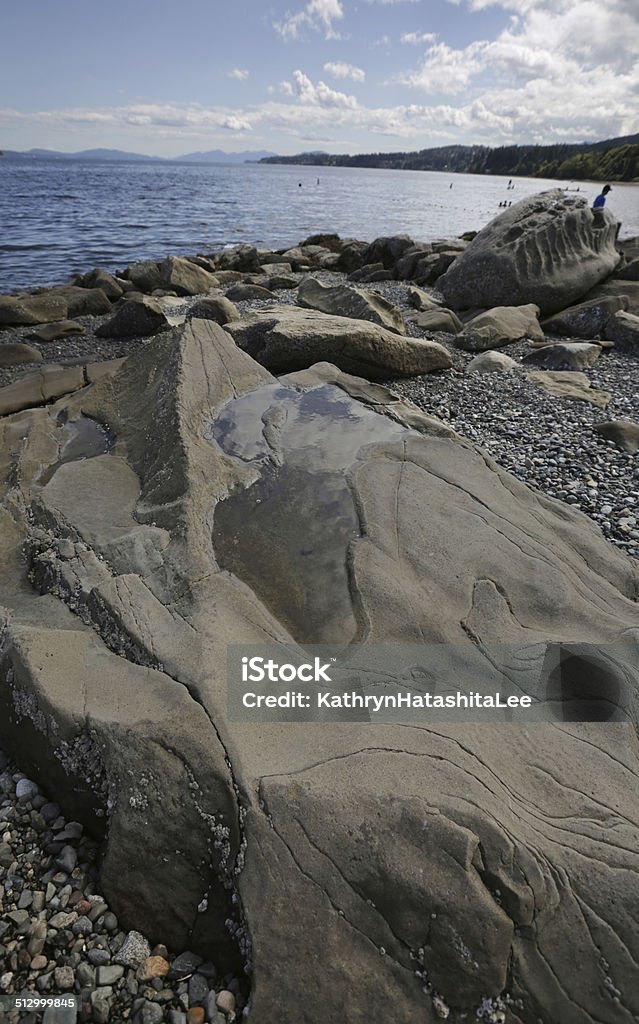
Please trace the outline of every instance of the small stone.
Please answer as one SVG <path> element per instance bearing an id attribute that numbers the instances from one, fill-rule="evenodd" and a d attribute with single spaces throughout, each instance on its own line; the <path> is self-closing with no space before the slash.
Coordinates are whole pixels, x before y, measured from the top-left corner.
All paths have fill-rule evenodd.
<path id="1" fill-rule="evenodd" d="M 90 996 L 90 1000 L 92 1013 L 92 1019 L 98 1024 L 108 1024 L 110 1013 L 112 997 L 112 989 L 108 988 L 99 988 L 92 992 Z"/>
<path id="2" fill-rule="evenodd" d="M 158 955 L 148 957 L 139 969 L 137 973 L 138 981 L 146 982 L 165 977 L 169 970 L 169 964 L 166 959 Z"/>
<path id="3" fill-rule="evenodd" d="M 199 966 L 203 959 L 190 951 L 185 951 L 177 956 L 171 963 L 169 975 L 170 979 L 180 979 L 189 977 Z"/>
<path id="4" fill-rule="evenodd" d="M 138 968 L 150 955 L 150 944 L 141 934 L 136 931 L 132 930 L 127 935 L 121 947 L 113 959 L 115 963 L 131 968 Z"/>
<path id="5" fill-rule="evenodd" d="M 216 1001 L 216 1007 L 223 1013 L 228 1016 L 234 1016 L 236 1004 L 235 997 L 233 993 L 227 990 L 222 990 L 217 994 Z"/>
<path id="6" fill-rule="evenodd" d="M 187 1019 L 188 1024 L 204 1024 L 205 1020 L 205 1010 L 201 1007 L 193 1007 L 188 1010 Z"/>
<path id="7" fill-rule="evenodd" d="M 92 934 L 93 929 L 93 925 L 90 919 L 85 916 L 81 916 L 72 926 L 72 931 L 75 936 L 87 936 Z"/>
<path id="8" fill-rule="evenodd" d="M 105 930 L 111 933 L 112 932 L 117 931 L 118 925 L 118 921 L 116 915 L 111 912 L 107 912 L 104 916 L 104 920 L 103 922 Z"/>
<path id="9" fill-rule="evenodd" d="M 64 967 L 57 967 L 54 972 L 54 980 L 56 988 L 62 991 L 67 991 L 73 988 L 75 979 L 73 970 L 70 967 L 66 966 Z"/>
<path id="10" fill-rule="evenodd" d="M 124 974 L 124 967 L 119 965 L 104 965 L 98 967 L 96 973 L 96 980 L 98 987 L 113 986 L 121 979 Z"/>
<path id="11" fill-rule="evenodd" d="M 16 785 L 16 798 L 22 803 L 28 802 L 39 793 L 39 788 L 36 784 L 25 778 L 21 778 Z"/>
<path id="12" fill-rule="evenodd" d="M 65 845 L 56 859 L 56 865 L 67 874 L 71 874 L 76 866 L 78 857 L 77 851 L 72 846 Z"/>
<path id="13" fill-rule="evenodd" d="M 156 956 L 160 957 L 168 961 L 169 959 L 169 955 L 167 947 L 163 944 L 159 944 L 152 948 L 151 956 L 155 957 Z"/>
<path id="14" fill-rule="evenodd" d="M 96 983 L 96 971 L 88 964 L 82 961 L 76 969 L 76 980 L 80 988 L 94 988 Z"/>
<path id="15" fill-rule="evenodd" d="M 29 941 L 27 947 L 29 953 L 33 958 L 42 953 L 47 937 L 47 924 L 43 921 L 36 921 L 31 927 L 29 934 Z"/>
<path id="16" fill-rule="evenodd" d="M 107 950 L 97 948 L 89 949 L 87 956 L 90 963 L 97 967 L 105 965 L 109 963 L 111 958 Z"/>
<path id="17" fill-rule="evenodd" d="M 140 1024 L 161 1024 L 164 1015 L 162 1007 L 156 1003 L 146 1000 L 140 1010 L 137 1019 Z"/>
<path id="18" fill-rule="evenodd" d="M 173 1009 L 169 1011 L 169 1024 L 187 1024 L 187 1018 L 186 1014 L 178 1010 Z"/>
<path id="19" fill-rule="evenodd" d="M 41 954 L 38 954 L 32 958 L 30 967 L 31 971 L 38 971 L 42 970 L 46 968 L 48 962 L 47 957 Z"/>
<path id="20" fill-rule="evenodd" d="M 194 973 L 189 981 L 188 991 L 190 1004 L 195 1004 L 202 1003 L 207 999 L 209 991 L 209 986 L 206 978 L 202 975 L 198 973 Z"/>

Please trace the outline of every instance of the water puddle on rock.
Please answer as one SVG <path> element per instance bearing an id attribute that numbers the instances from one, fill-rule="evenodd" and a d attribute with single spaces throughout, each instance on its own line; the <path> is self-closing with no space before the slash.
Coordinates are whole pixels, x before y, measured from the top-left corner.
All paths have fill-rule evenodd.
<path id="1" fill-rule="evenodd" d="M 70 462 L 91 458 L 108 453 L 114 449 L 115 440 L 109 431 L 97 421 L 82 415 L 78 420 L 65 423 L 64 428 L 68 435 L 59 452 L 58 459 L 42 471 L 36 482 L 41 486 L 46 486 L 61 466 Z"/>
<path id="2" fill-rule="evenodd" d="M 346 474 L 366 445 L 395 442 L 406 434 L 406 429 L 349 397 L 335 385 L 324 385 L 305 392 L 275 384 L 267 385 L 228 403 L 212 426 L 208 435 L 228 454 L 249 463 L 259 463 L 260 478 L 245 490 L 237 491 L 215 507 L 213 538 L 218 564 L 245 582 L 299 643 L 351 642 L 358 630 L 349 584 L 348 551 L 360 534 L 358 515 Z"/>

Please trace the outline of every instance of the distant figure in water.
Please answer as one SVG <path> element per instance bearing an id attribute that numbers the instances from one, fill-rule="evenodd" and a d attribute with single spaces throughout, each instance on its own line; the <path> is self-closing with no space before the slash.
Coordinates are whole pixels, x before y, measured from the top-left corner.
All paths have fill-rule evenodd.
<path id="1" fill-rule="evenodd" d="M 593 210 L 602 210 L 605 206 L 607 194 L 612 191 L 611 186 L 607 184 L 603 187 L 602 191 L 595 199 L 593 205 Z"/>
<path id="2" fill-rule="evenodd" d="M 298 188 L 299 187 L 301 188 L 302 186 L 302 182 L 299 182 L 298 184 Z"/>
<path id="3" fill-rule="evenodd" d="M 318 176 L 317 181 L 317 185 L 321 184 L 320 183 L 320 179 Z"/>
<path id="4" fill-rule="evenodd" d="M 453 188 L 453 184 L 451 181 L 449 188 L 451 189 Z"/>

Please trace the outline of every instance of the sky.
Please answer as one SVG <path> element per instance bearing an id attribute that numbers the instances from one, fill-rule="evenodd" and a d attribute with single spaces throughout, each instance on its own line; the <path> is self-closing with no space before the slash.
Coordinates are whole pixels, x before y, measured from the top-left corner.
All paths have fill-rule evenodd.
<path id="1" fill-rule="evenodd" d="M 228 151 L 265 150 L 287 155 L 312 150 L 342 153 L 412 150 L 454 143 L 494 145 L 596 140 L 639 132 L 639 0 L 271 0 L 108 0 L 19 0 L 0 0 L 0 149 L 50 148 L 69 152 L 102 146 L 168 157 L 218 148 Z"/>

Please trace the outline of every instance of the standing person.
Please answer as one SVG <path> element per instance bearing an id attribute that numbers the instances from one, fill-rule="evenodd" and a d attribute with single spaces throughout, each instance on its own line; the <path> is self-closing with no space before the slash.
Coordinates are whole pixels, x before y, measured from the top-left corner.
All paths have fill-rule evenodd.
<path id="1" fill-rule="evenodd" d="M 602 191 L 595 199 L 593 205 L 593 210 L 603 210 L 604 206 L 605 206 L 607 194 L 612 191 L 611 186 L 607 184 L 603 187 Z"/>

